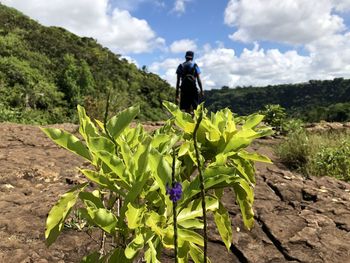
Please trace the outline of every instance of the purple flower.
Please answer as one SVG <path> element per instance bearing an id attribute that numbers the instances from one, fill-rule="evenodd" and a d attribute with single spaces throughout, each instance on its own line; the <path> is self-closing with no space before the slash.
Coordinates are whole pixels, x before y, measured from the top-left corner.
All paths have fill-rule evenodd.
<path id="1" fill-rule="evenodd" d="M 182 191 L 182 185 L 180 183 L 176 182 L 172 188 L 167 185 L 166 188 L 166 195 L 167 193 L 172 201 L 172 202 L 176 202 L 181 199 Z"/>

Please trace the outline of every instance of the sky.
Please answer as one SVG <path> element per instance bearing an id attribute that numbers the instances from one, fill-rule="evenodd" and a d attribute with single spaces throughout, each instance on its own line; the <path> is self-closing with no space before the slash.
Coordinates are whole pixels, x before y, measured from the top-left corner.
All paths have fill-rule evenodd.
<path id="1" fill-rule="evenodd" d="M 149 71 L 158 74 L 174 86 L 176 78 L 176 67 L 183 62 L 186 50 L 194 50 L 195 60 L 202 72 L 201 76 L 205 89 L 242 86 L 260 86 L 289 83 L 298 83 L 318 79 L 322 80 L 340 77 L 350 78 L 350 0 L 170 0 L 9 0 L 1 0 L 2 4 L 16 8 L 45 26 L 60 26 L 80 36 L 92 37 L 115 53 L 119 54 L 140 68 L 145 65 Z"/>

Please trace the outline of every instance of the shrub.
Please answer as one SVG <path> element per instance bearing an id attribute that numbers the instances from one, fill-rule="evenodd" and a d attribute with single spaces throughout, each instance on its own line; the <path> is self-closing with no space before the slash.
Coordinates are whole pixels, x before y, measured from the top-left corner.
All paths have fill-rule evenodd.
<path id="1" fill-rule="evenodd" d="M 290 133 L 297 132 L 303 129 L 303 125 L 304 125 L 303 121 L 299 119 L 289 119 L 283 122 L 282 123 L 282 130 L 284 134 Z"/>
<path id="2" fill-rule="evenodd" d="M 277 146 L 276 151 L 282 162 L 292 169 L 295 169 L 301 172 L 306 176 L 322 176 L 326 175 L 347 181 L 350 181 L 350 136 L 348 133 L 339 131 L 335 132 L 311 133 L 308 132 L 303 129 L 299 129 L 289 133 L 281 144 Z"/>
<path id="3" fill-rule="evenodd" d="M 265 122 L 278 132 L 281 132 L 283 129 L 283 124 L 286 118 L 286 116 L 285 109 L 278 104 L 270 104 L 265 106 L 264 110 L 260 111 L 260 113 L 265 116 L 264 118 L 264 122 Z"/>
<path id="4" fill-rule="evenodd" d="M 282 143 L 277 146 L 276 153 L 280 158 L 282 162 L 292 169 L 301 170 L 304 168 L 309 159 L 311 150 L 309 140 L 307 133 L 304 129 L 299 129 L 289 133 Z"/>
<path id="5" fill-rule="evenodd" d="M 314 160 L 312 162 L 313 169 L 316 175 L 326 175 L 330 176 L 347 181 L 350 181 L 350 142 L 343 141 L 339 147 L 327 147 L 323 146 L 320 151 L 316 153 Z"/>
<path id="6" fill-rule="evenodd" d="M 249 115 L 240 127 L 236 125 L 232 112 L 226 109 L 207 116 L 207 111 L 200 105 L 194 116 L 180 111 L 178 107 L 171 103 L 163 103 L 173 117 L 160 128 L 152 133 L 145 132 L 140 124 L 131 128 L 130 123 L 140 111 L 139 107 L 130 107 L 103 123 L 98 121 L 93 123 L 82 107 L 78 106 L 81 140 L 69 133 L 55 128 L 42 129 L 54 142 L 86 159 L 94 169 L 82 169 L 81 173 L 87 178 L 87 182 L 76 186 L 62 196 L 50 211 L 47 219 L 45 235 L 48 245 L 52 244 L 64 228 L 64 224 L 70 212 L 79 199 L 83 203 L 79 211 L 80 219 L 86 220 L 89 225 L 100 229 L 103 234 L 100 250 L 93 252 L 84 258 L 83 262 L 135 262 L 143 257 L 146 262 L 158 263 L 162 249 L 173 249 L 175 254 L 175 262 L 189 262 L 190 258 L 195 263 L 207 262 L 206 251 L 207 238 L 206 223 L 207 213 L 212 213 L 218 232 L 229 251 L 232 239 L 231 219 L 221 200 L 225 188 L 229 187 L 234 191 L 237 203 L 240 208 L 245 226 L 250 229 L 254 222 L 254 213 L 252 207 L 254 199 L 253 185 L 255 184 L 254 169 L 254 161 L 271 162 L 268 158 L 259 154 L 247 152 L 245 148 L 255 139 L 271 134 L 271 129 L 258 126 L 264 116 L 257 114 Z M 107 252 L 105 245 L 106 237 L 115 241 Z M 93 182 L 96 186 L 91 190 L 88 186 L 88 182 Z M 194 176 L 197 169 L 198 175 Z"/>

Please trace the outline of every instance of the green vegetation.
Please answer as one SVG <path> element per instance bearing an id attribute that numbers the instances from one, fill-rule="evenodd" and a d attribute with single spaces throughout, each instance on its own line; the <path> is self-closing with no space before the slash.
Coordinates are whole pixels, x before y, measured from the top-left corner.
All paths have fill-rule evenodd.
<path id="1" fill-rule="evenodd" d="M 206 105 L 209 110 L 215 111 L 227 107 L 240 115 L 247 115 L 261 110 L 268 104 L 273 105 L 277 104 L 286 109 L 288 116 L 301 119 L 307 122 L 317 122 L 321 120 L 332 121 L 350 121 L 350 79 L 336 78 L 337 79 L 320 81 L 312 80 L 307 83 L 278 85 L 262 87 L 236 87 L 234 90 L 224 86 L 221 90 L 210 90 L 206 92 Z"/>
<path id="2" fill-rule="evenodd" d="M 264 109 L 259 112 L 266 117 L 264 117 L 264 122 L 271 126 L 272 127 L 278 132 L 282 132 L 283 128 L 283 123 L 285 122 L 286 118 L 286 116 L 285 109 L 279 105 L 265 105 Z"/>
<path id="3" fill-rule="evenodd" d="M 302 128 L 299 128 L 289 133 L 284 141 L 278 146 L 276 151 L 283 163 L 284 163 L 289 167 L 297 170 L 307 176 L 331 176 L 346 181 L 350 181 L 350 134 L 343 131 L 337 131 L 317 133 L 311 133 Z"/>
<path id="4" fill-rule="evenodd" d="M 264 115 L 255 114 L 248 116 L 238 125 L 231 111 L 226 109 L 210 114 L 200 105 L 192 118 L 190 114 L 182 112 L 175 104 L 165 102 L 164 105 L 172 116 L 163 126 L 151 133 L 146 132 L 139 123 L 135 128 L 129 125 L 140 112 L 139 107 L 130 107 L 102 123 L 98 121 L 94 122 L 87 116 L 83 107 L 78 106 L 81 140 L 69 133 L 56 128 L 44 128 L 43 131 L 57 144 L 84 158 L 91 164 L 90 169 L 82 169 L 81 173 L 85 175 L 87 182 L 74 187 L 63 195 L 50 211 L 47 218 L 45 235 L 48 245 L 52 244 L 66 225 L 72 228 L 84 229 L 85 225 L 101 230 L 102 236 L 100 249 L 85 257 L 82 262 L 139 262 L 158 263 L 163 249 L 175 249 L 175 262 L 193 262 L 197 263 L 210 262 L 206 257 L 206 214 L 212 214 L 218 232 L 227 249 L 230 250 L 233 232 L 231 219 L 221 199 L 225 189 L 230 188 L 235 194 L 236 203 L 240 208 L 245 226 L 249 229 L 254 225 L 254 212 L 252 208 L 254 200 L 255 171 L 254 161 L 271 162 L 266 156 L 244 150 L 256 139 L 271 134 L 271 129 L 260 125 Z M 75 220 L 66 220 L 77 202 L 81 202 L 78 215 Z M 89 187 L 89 182 L 93 182 L 95 187 Z"/>
<path id="5" fill-rule="evenodd" d="M 140 69 L 103 47 L 91 38 L 77 36 L 64 29 L 56 27 L 45 27 L 14 9 L 0 4 L 0 121 L 10 121 L 26 123 L 51 123 L 77 121 L 76 110 L 77 103 L 83 105 L 92 117 L 102 119 L 107 95 L 110 91 L 111 107 L 111 114 L 136 103 L 141 106 L 141 112 L 138 118 L 145 120 L 158 120 L 166 117 L 162 108 L 162 100 L 169 100 L 174 97 L 174 89 L 167 83 L 156 75 Z"/>

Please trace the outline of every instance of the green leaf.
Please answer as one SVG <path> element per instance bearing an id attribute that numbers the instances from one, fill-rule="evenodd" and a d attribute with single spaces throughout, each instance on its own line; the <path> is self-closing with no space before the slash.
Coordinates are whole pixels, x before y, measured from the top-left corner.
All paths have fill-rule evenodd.
<path id="1" fill-rule="evenodd" d="M 187 133 L 192 134 L 194 130 L 195 124 L 190 114 L 183 112 L 174 104 L 170 102 L 164 101 L 163 104 L 175 118 L 175 124 L 182 129 Z"/>
<path id="2" fill-rule="evenodd" d="M 117 223 L 117 219 L 114 214 L 110 211 L 104 208 L 100 208 L 96 209 L 88 207 L 87 208 L 88 214 L 96 225 L 105 231 L 110 234 L 114 233 Z"/>
<path id="3" fill-rule="evenodd" d="M 108 258 L 108 263 L 132 263 L 132 260 L 126 258 L 124 251 L 125 250 L 121 248 L 118 248 L 114 249 Z"/>
<path id="4" fill-rule="evenodd" d="M 258 136 L 261 137 L 269 136 L 270 135 L 274 134 L 274 132 L 271 127 L 266 127 L 268 128 L 262 128 L 257 131 L 258 132 Z"/>
<path id="5" fill-rule="evenodd" d="M 272 161 L 267 157 L 258 153 L 250 153 L 245 151 L 241 151 L 237 153 L 239 154 L 238 155 L 243 158 L 249 160 L 263 162 L 268 163 L 272 163 Z"/>
<path id="6" fill-rule="evenodd" d="M 119 137 L 117 140 L 117 141 L 120 146 L 120 150 L 119 152 L 121 155 L 125 165 L 125 167 L 128 171 L 133 172 L 132 169 L 134 169 L 134 161 L 133 154 L 130 147 L 128 143 L 125 142 L 124 138 Z M 131 179 L 132 178 L 128 179 L 131 180 Z"/>
<path id="7" fill-rule="evenodd" d="M 90 150 L 93 152 L 102 151 L 106 151 L 112 153 L 116 152 L 115 151 L 115 146 L 113 143 L 113 142 L 106 138 L 101 136 L 97 137 L 90 137 L 88 141 L 88 145 Z"/>
<path id="8" fill-rule="evenodd" d="M 191 142 L 188 141 L 184 141 L 186 142 L 182 143 L 179 149 L 178 154 L 179 157 L 184 155 L 188 153 L 186 152 L 189 152 L 191 148 Z"/>
<path id="9" fill-rule="evenodd" d="M 85 205 L 91 208 L 96 209 L 100 208 L 104 208 L 104 206 L 100 198 L 96 197 L 96 196 L 89 192 L 80 192 L 79 194 L 79 198 L 83 201 Z"/>
<path id="10" fill-rule="evenodd" d="M 188 240 L 183 242 L 178 242 L 178 263 L 187 263 L 189 262 L 188 257 L 189 259 L 189 250 L 190 248 Z"/>
<path id="11" fill-rule="evenodd" d="M 188 241 L 188 242 L 197 244 L 201 246 L 204 246 L 204 241 L 202 236 L 196 232 L 192 230 L 186 229 L 178 228 L 178 234 L 179 242 L 181 242 Z"/>
<path id="12" fill-rule="evenodd" d="M 261 160 L 263 160 L 267 162 L 270 161 L 268 158 L 260 155 L 250 154 L 251 153 L 246 154 L 246 152 L 242 150 L 238 153 L 234 153 L 234 155 L 229 159 L 233 162 L 233 166 L 237 168 L 237 174 L 242 178 L 243 178 L 249 183 L 254 185 L 256 183 L 255 174 L 255 170 L 254 163 L 252 159 L 259 159 L 261 156 Z"/>
<path id="13" fill-rule="evenodd" d="M 147 242 L 149 248 L 146 250 L 145 254 L 145 258 L 147 263 L 161 263 L 157 258 L 157 251 L 154 244 L 152 243 L 155 243 L 157 245 L 159 243 L 159 239 L 157 238 L 152 242 L 151 240 Z"/>
<path id="14" fill-rule="evenodd" d="M 80 124 L 79 131 L 85 140 L 85 141 L 89 141 L 89 138 L 92 137 L 97 137 L 99 136 L 97 128 L 95 126 L 88 116 L 87 117 L 85 109 L 81 106 L 79 105 L 77 106 L 79 119 Z"/>
<path id="15" fill-rule="evenodd" d="M 99 128 L 103 131 L 105 131 L 104 128 L 104 123 L 97 119 L 94 119 L 94 120 Z"/>
<path id="16" fill-rule="evenodd" d="M 140 144 L 136 152 L 133 156 L 133 158 L 136 164 L 135 171 L 135 177 L 137 177 L 132 179 L 136 180 L 136 178 L 142 177 L 144 173 L 148 170 L 148 163 L 149 154 L 151 147 L 150 143 L 148 144 Z"/>
<path id="17" fill-rule="evenodd" d="M 247 182 L 243 179 L 242 179 L 233 184 L 234 193 L 235 191 L 236 195 L 236 198 L 241 210 L 243 221 L 245 226 L 249 229 L 253 228 L 254 222 L 254 212 L 252 208 L 254 200 L 254 195 L 253 191 Z"/>
<path id="18" fill-rule="evenodd" d="M 124 110 L 117 115 L 111 118 L 107 123 L 107 129 L 111 136 L 116 139 L 131 122 L 137 115 L 140 111 L 140 107 L 138 106 L 133 106 Z"/>
<path id="19" fill-rule="evenodd" d="M 64 225 L 64 222 L 69 214 L 72 208 L 75 204 L 77 200 L 79 193 L 87 186 L 87 182 L 76 186 L 61 196 L 59 200 L 51 209 L 47 218 L 46 223 L 46 227 L 45 236 L 47 243 L 49 246 L 55 241 L 62 230 Z"/>
<path id="20" fill-rule="evenodd" d="M 178 222 L 179 225 L 184 228 L 189 229 L 203 229 L 204 226 L 202 221 L 198 219 L 187 219 L 189 220 L 184 220 L 180 222 Z"/>
<path id="21" fill-rule="evenodd" d="M 156 134 L 153 138 L 151 143 L 152 147 L 157 149 L 159 152 L 163 152 L 164 145 L 168 145 L 171 140 L 174 140 L 174 137 L 175 137 L 175 140 L 177 140 L 177 136 L 171 136 L 172 135 L 166 134 Z"/>
<path id="22" fill-rule="evenodd" d="M 102 262 L 100 260 L 100 256 L 101 256 L 99 252 L 96 251 L 84 257 L 83 258 L 80 262 L 81 263 L 98 263 Z"/>
<path id="23" fill-rule="evenodd" d="M 205 188 L 206 190 L 215 188 L 222 187 L 230 186 L 232 182 L 233 182 L 238 178 L 236 170 L 234 167 L 218 166 L 210 166 L 204 171 L 204 175 L 203 173 Z M 181 202 L 185 202 L 200 192 L 200 184 L 199 177 L 197 177 L 188 184 L 183 183 L 183 197 Z"/>
<path id="24" fill-rule="evenodd" d="M 249 146 L 252 140 L 252 139 L 249 138 L 239 137 L 237 133 L 226 145 L 222 152 L 225 153 L 231 152 L 233 151 L 237 151 L 242 148 Z"/>
<path id="25" fill-rule="evenodd" d="M 164 236 L 165 232 L 165 230 L 161 227 L 164 223 L 165 224 L 166 219 L 163 215 L 159 215 L 158 213 L 154 211 L 150 211 L 147 215 L 146 224 L 149 228 L 150 227 L 153 232 L 160 237 Z"/>
<path id="26" fill-rule="evenodd" d="M 232 230 L 231 221 L 228 212 L 220 202 L 219 210 L 214 211 L 214 219 L 218 230 L 223 241 L 226 246 L 227 250 L 230 251 L 230 249 L 232 241 Z"/>
<path id="27" fill-rule="evenodd" d="M 256 127 L 264 118 L 264 115 L 257 114 L 253 114 L 249 116 L 248 117 L 248 118 L 244 124 L 243 124 L 242 128 L 243 130 L 248 129 L 252 129 Z"/>
<path id="28" fill-rule="evenodd" d="M 125 250 L 125 256 L 129 259 L 133 259 L 137 254 L 144 246 L 145 241 L 143 235 L 140 233 L 138 233 L 134 239 L 128 244 Z"/>
<path id="29" fill-rule="evenodd" d="M 183 221 L 186 221 L 190 219 L 195 219 L 199 217 L 203 216 L 202 205 L 202 203 L 200 199 L 195 199 L 197 200 L 192 201 L 188 204 L 186 208 L 181 209 L 177 216 L 177 221 L 179 224 Z M 205 197 L 206 206 L 206 210 L 209 211 L 213 211 L 219 208 L 219 203 L 217 199 L 209 196 Z"/>
<path id="30" fill-rule="evenodd" d="M 135 178 L 138 180 L 136 181 L 135 181 L 132 187 L 127 194 L 123 203 L 123 205 L 120 210 L 120 220 L 123 221 L 124 221 L 124 217 L 128 208 L 129 203 L 135 201 L 143 190 L 144 188 L 144 186 L 148 179 L 149 178 L 147 173 L 145 173 L 140 176 L 141 177 Z"/>
<path id="31" fill-rule="evenodd" d="M 121 189 L 117 188 L 117 187 L 113 182 L 108 176 L 109 175 L 99 173 L 95 171 L 89 170 L 80 170 L 88 179 L 95 183 L 99 185 L 100 187 L 109 189 L 123 196 L 125 195 Z"/>
<path id="32" fill-rule="evenodd" d="M 92 160 L 90 153 L 88 149 L 78 138 L 71 134 L 65 131 L 59 129 L 53 128 L 41 128 L 42 131 L 57 144 L 72 152 L 81 156 L 90 161 Z"/>
<path id="33" fill-rule="evenodd" d="M 87 209 L 85 208 L 78 208 L 78 212 L 81 218 L 85 219 L 89 225 L 94 226 L 95 224 L 92 219 L 88 213 Z"/>
<path id="34" fill-rule="evenodd" d="M 104 162 L 111 170 L 113 172 L 122 180 L 123 180 L 125 184 L 129 187 L 130 187 L 130 185 L 129 178 L 126 176 L 125 171 L 125 166 L 121 159 L 120 159 L 114 155 L 106 151 L 97 151 L 99 152 L 95 152 L 96 156 Z M 128 190 L 129 188 L 125 189 Z"/>
<path id="35" fill-rule="evenodd" d="M 128 227 L 131 229 L 135 229 L 141 226 L 142 224 L 143 217 L 146 209 L 145 206 L 136 205 L 131 203 L 128 203 L 127 208 L 128 208 L 125 214 L 126 216 Z"/>
<path id="36" fill-rule="evenodd" d="M 232 160 L 234 164 L 234 166 L 237 170 L 237 175 L 244 179 L 248 182 L 252 184 L 255 184 L 256 180 L 255 182 L 254 170 L 255 172 L 253 165 L 248 161 L 244 159 L 242 159 L 238 157 L 239 158 L 233 158 Z"/>
<path id="37" fill-rule="evenodd" d="M 234 167 L 230 167 L 219 165 L 212 165 L 206 168 L 203 174 L 203 175 L 205 182 L 206 188 L 209 187 L 210 187 L 216 183 L 218 183 L 221 181 L 226 180 L 227 177 L 223 176 L 222 178 L 218 177 L 221 175 L 226 175 L 230 177 L 232 177 L 236 175 L 236 172 Z M 214 181 L 213 179 L 214 177 L 215 179 Z M 216 181 L 216 180 L 218 180 L 220 181 Z"/>
<path id="38" fill-rule="evenodd" d="M 170 164 L 166 161 L 166 158 L 157 151 L 154 149 L 150 150 L 149 161 L 150 169 L 152 170 L 152 174 L 160 188 L 161 192 L 164 197 L 166 197 L 166 186 L 171 180 L 171 174 L 172 172 Z"/>
<path id="39" fill-rule="evenodd" d="M 203 263 L 204 261 L 204 254 L 202 250 L 199 247 L 192 243 L 190 243 L 190 248 L 189 252 L 191 257 L 194 262 L 195 263 Z M 211 262 L 209 258 L 207 258 L 207 262 L 209 263 Z"/>

